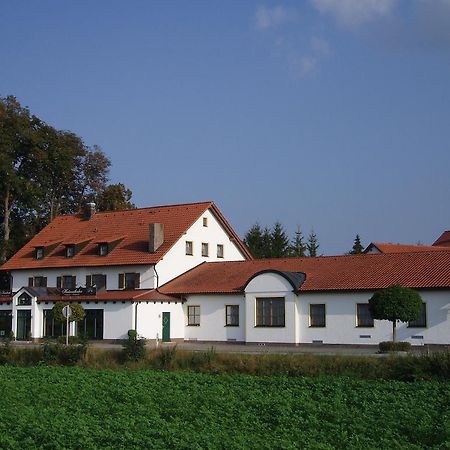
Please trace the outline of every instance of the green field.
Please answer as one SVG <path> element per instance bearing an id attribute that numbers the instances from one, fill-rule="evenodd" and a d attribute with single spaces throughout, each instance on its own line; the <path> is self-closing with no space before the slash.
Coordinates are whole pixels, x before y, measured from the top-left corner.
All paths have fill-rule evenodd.
<path id="1" fill-rule="evenodd" d="M 0 367 L 0 449 L 67 448 L 91 449 L 106 448 L 222 448 L 226 449 L 285 448 L 411 448 L 450 448 L 450 382 L 409 382 L 352 379 L 343 377 L 309 378 L 276 376 L 262 377 L 243 375 L 217 375 L 138 370 L 103 370 L 57 367 L 14 368 Z"/>

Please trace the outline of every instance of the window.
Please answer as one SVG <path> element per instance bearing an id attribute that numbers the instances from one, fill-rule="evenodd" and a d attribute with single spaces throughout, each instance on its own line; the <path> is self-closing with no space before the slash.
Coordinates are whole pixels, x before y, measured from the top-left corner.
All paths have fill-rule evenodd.
<path id="1" fill-rule="evenodd" d="M 188 306 L 188 326 L 200 326 L 200 306 Z"/>
<path id="2" fill-rule="evenodd" d="M 105 256 L 107 255 L 109 251 L 108 244 L 106 243 L 100 243 L 98 248 L 100 257 L 101 256 Z"/>
<path id="3" fill-rule="evenodd" d="M 40 276 L 36 276 L 34 277 L 30 277 L 28 280 L 28 286 L 31 287 L 47 287 L 47 277 Z"/>
<path id="4" fill-rule="evenodd" d="M 67 245 L 66 248 L 66 256 L 67 258 L 71 258 L 74 257 L 75 253 L 75 245 Z"/>
<path id="5" fill-rule="evenodd" d="M 85 318 L 81 321 L 77 322 L 77 336 L 84 336 L 90 339 L 103 339 L 104 317 L 104 309 L 85 309 Z"/>
<path id="6" fill-rule="evenodd" d="M 309 322 L 310 320 L 309 326 L 312 327 L 326 327 L 325 304 L 310 304 L 310 313 Z"/>
<path id="7" fill-rule="evenodd" d="M 208 225 L 208 219 L 207 217 L 203 217 L 203 227 L 207 227 Z"/>
<path id="8" fill-rule="evenodd" d="M 73 276 L 67 275 L 65 276 L 57 277 L 57 287 L 61 289 L 75 289 L 76 287 L 76 276 Z"/>
<path id="9" fill-rule="evenodd" d="M 256 327 L 285 327 L 285 298 L 256 298 Z"/>
<path id="10" fill-rule="evenodd" d="M 106 275 L 100 274 L 94 274 L 92 275 L 87 275 L 86 278 L 86 287 L 91 287 L 95 286 L 97 290 L 103 289 L 106 288 Z"/>
<path id="11" fill-rule="evenodd" d="M 224 258 L 224 248 L 223 244 L 217 244 L 217 258 Z"/>
<path id="12" fill-rule="evenodd" d="M 368 303 L 364 303 L 360 304 L 357 304 L 357 327 L 374 327 L 374 321 L 370 312 L 369 305 Z"/>
<path id="13" fill-rule="evenodd" d="M 66 321 L 61 322 L 54 320 L 53 313 L 52 309 L 43 309 L 43 336 L 47 338 L 55 338 L 66 334 Z"/>
<path id="14" fill-rule="evenodd" d="M 226 305 L 226 326 L 239 326 L 239 305 Z"/>
<path id="15" fill-rule="evenodd" d="M 413 321 L 409 321 L 408 323 L 408 327 L 413 328 L 426 328 L 427 326 L 426 307 L 426 303 L 422 303 L 422 308 L 418 319 Z"/>
<path id="16" fill-rule="evenodd" d="M 44 248 L 42 247 L 41 247 L 36 248 L 35 258 L 39 260 L 44 258 Z"/>
<path id="17" fill-rule="evenodd" d="M 123 274 L 119 274 L 119 289 L 124 289 L 128 290 L 139 289 L 140 287 L 140 274 L 138 273 L 121 273 Z"/>
<path id="18" fill-rule="evenodd" d="M 32 297 L 26 293 L 24 292 L 18 297 L 17 304 L 19 306 L 27 306 L 31 305 L 32 299 Z"/>
<path id="19" fill-rule="evenodd" d="M 207 243 L 202 243 L 202 257 L 208 257 L 209 255 L 209 244 Z"/>
<path id="20" fill-rule="evenodd" d="M 193 255 L 193 242 L 191 241 L 186 241 L 186 255 Z"/>

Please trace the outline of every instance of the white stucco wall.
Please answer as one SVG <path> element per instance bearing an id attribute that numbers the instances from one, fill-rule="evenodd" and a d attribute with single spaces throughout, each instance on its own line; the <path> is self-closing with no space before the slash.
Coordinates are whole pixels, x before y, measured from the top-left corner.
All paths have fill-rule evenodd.
<path id="1" fill-rule="evenodd" d="M 150 289 L 154 287 L 155 279 L 153 266 L 135 265 L 126 265 L 124 266 L 111 266 L 89 267 L 75 267 L 51 269 L 46 269 L 16 270 L 12 271 L 13 281 L 13 291 L 15 292 L 24 286 L 28 286 L 28 281 L 29 277 L 43 276 L 47 277 L 47 287 L 56 287 L 57 277 L 67 275 L 76 276 L 77 286 L 85 286 L 86 280 L 86 275 L 102 274 L 107 276 L 107 290 L 118 290 L 118 273 L 140 273 L 140 289 Z"/>
<path id="2" fill-rule="evenodd" d="M 246 318 L 246 342 L 253 342 L 292 343 L 299 343 L 297 321 L 298 323 L 298 313 L 297 309 L 296 296 L 292 291 L 292 286 L 285 278 L 278 274 L 274 273 L 264 273 L 254 278 L 245 288 Z M 280 297 L 285 299 L 285 327 L 256 327 L 256 298 L 266 298 L 268 297 Z"/>
<path id="3" fill-rule="evenodd" d="M 192 295 L 187 297 L 187 301 L 184 306 L 184 311 L 185 339 L 189 340 L 210 341 L 234 341 L 241 342 L 245 340 L 245 303 L 243 295 Z M 239 326 L 226 326 L 226 305 L 239 305 Z M 187 306 L 200 306 L 200 326 L 191 326 L 187 325 Z"/>
<path id="4" fill-rule="evenodd" d="M 245 258 L 236 245 L 211 212 L 208 209 L 187 231 L 182 237 L 167 253 L 160 262 L 156 265 L 156 269 L 159 275 L 159 286 L 192 268 L 205 261 L 229 261 L 244 260 Z M 186 241 L 193 241 L 193 255 L 186 255 Z M 209 257 L 202 257 L 202 243 L 209 243 Z M 217 244 L 222 244 L 224 247 L 224 258 L 217 258 Z M 203 223 L 203 217 L 207 217 L 208 226 L 204 228 Z"/>
<path id="5" fill-rule="evenodd" d="M 176 339 L 184 339 L 184 315 L 183 306 L 181 302 L 148 302 L 150 303 L 143 302 L 139 303 L 137 309 L 137 333 L 147 339 L 162 339 L 162 312 L 170 312 L 170 336 L 171 340 Z M 133 306 L 133 317 L 136 310 L 135 303 Z"/>
<path id="6" fill-rule="evenodd" d="M 367 303 L 374 292 L 351 293 L 302 293 L 298 296 L 299 314 L 298 331 L 301 343 L 310 343 L 321 340 L 325 343 L 336 344 L 377 344 L 382 341 L 392 340 L 392 324 L 388 321 L 374 320 L 374 327 L 356 327 L 356 303 Z M 427 306 L 427 328 L 409 328 L 406 323 L 397 323 L 397 340 L 410 341 L 412 345 L 431 344 L 450 344 L 450 291 L 427 290 L 419 292 Z M 309 304 L 326 304 L 326 328 L 309 328 Z"/>

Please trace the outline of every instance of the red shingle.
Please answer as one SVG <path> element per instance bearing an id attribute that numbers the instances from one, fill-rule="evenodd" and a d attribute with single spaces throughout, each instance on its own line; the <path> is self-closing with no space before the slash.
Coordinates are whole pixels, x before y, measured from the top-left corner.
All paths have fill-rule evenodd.
<path id="1" fill-rule="evenodd" d="M 433 246 L 443 246 L 450 247 L 450 231 L 444 231 L 441 235 L 433 244 Z"/>
<path id="2" fill-rule="evenodd" d="M 402 253 L 419 252 L 442 251 L 449 251 L 450 247 L 444 247 L 434 246 L 415 245 L 411 245 L 388 243 L 383 243 L 373 242 L 367 247 L 366 251 L 370 249 L 373 246 L 377 248 L 381 253 Z"/>
<path id="3" fill-rule="evenodd" d="M 246 257 L 251 258 L 250 253 L 215 205 L 211 202 L 185 204 L 155 207 L 113 212 L 99 212 L 88 220 L 79 215 L 60 216 L 56 218 L 0 268 L 6 270 L 41 268 L 102 266 L 141 264 L 152 265 L 158 262 L 182 236 L 197 219 L 208 209 L 215 215 L 241 251 Z M 152 253 L 148 251 L 149 223 L 164 223 L 164 242 L 156 252 Z M 120 241 L 107 256 L 98 256 L 97 242 L 111 242 L 116 240 Z M 65 257 L 65 244 L 87 242 L 74 257 L 69 259 Z M 39 260 L 35 259 L 35 249 L 39 246 L 49 247 L 49 254 Z"/>
<path id="4" fill-rule="evenodd" d="M 302 272 L 306 274 L 306 280 L 299 291 L 307 291 L 370 290 L 388 287 L 393 284 L 400 284 L 405 287 L 418 288 L 450 288 L 450 251 L 444 251 L 440 252 L 423 252 L 364 255 L 355 255 L 300 258 L 274 259 L 232 262 L 204 263 L 169 282 L 160 288 L 161 292 L 168 294 L 214 293 L 234 293 L 241 292 L 247 281 L 256 273 L 262 270 L 272 269 L 281 271 Z"/>

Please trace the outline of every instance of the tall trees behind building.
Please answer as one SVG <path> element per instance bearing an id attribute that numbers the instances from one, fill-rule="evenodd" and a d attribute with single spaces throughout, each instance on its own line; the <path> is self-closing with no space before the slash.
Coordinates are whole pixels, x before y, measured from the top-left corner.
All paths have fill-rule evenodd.
<path id="1" fill-rule="evenodd" d="M 294 257 L 317 256 L 319 245 L 315 232 L 311 232 L 306 242 L 300 227 L 298 226 L 296 231 L 291 241 L 286 231 L 280 222 L 276 222 L 271 229 L 267 227 L 263 229 L 258 223 L 254 224 L 246 234 L 244 238 L 244 242 L 247 246 L 255 258 L 271 258 Z"/>
<path id="2" fill-rule="evenodd" d="M 88 147 L 79 136 L 69 131 L 58 130 L 46 123 L 20 104 L 14 96 L 0 97 L 0 263 L 2 263 L 55 217 L 60 214 L 77 213 L 86 201 L 100 202 L 100 209 L 121 209 L 135 207 L 131 202 L 131 191 L 122 184 L 108 185 L 108 175 L 111 162 L 98 146 Z"/>

